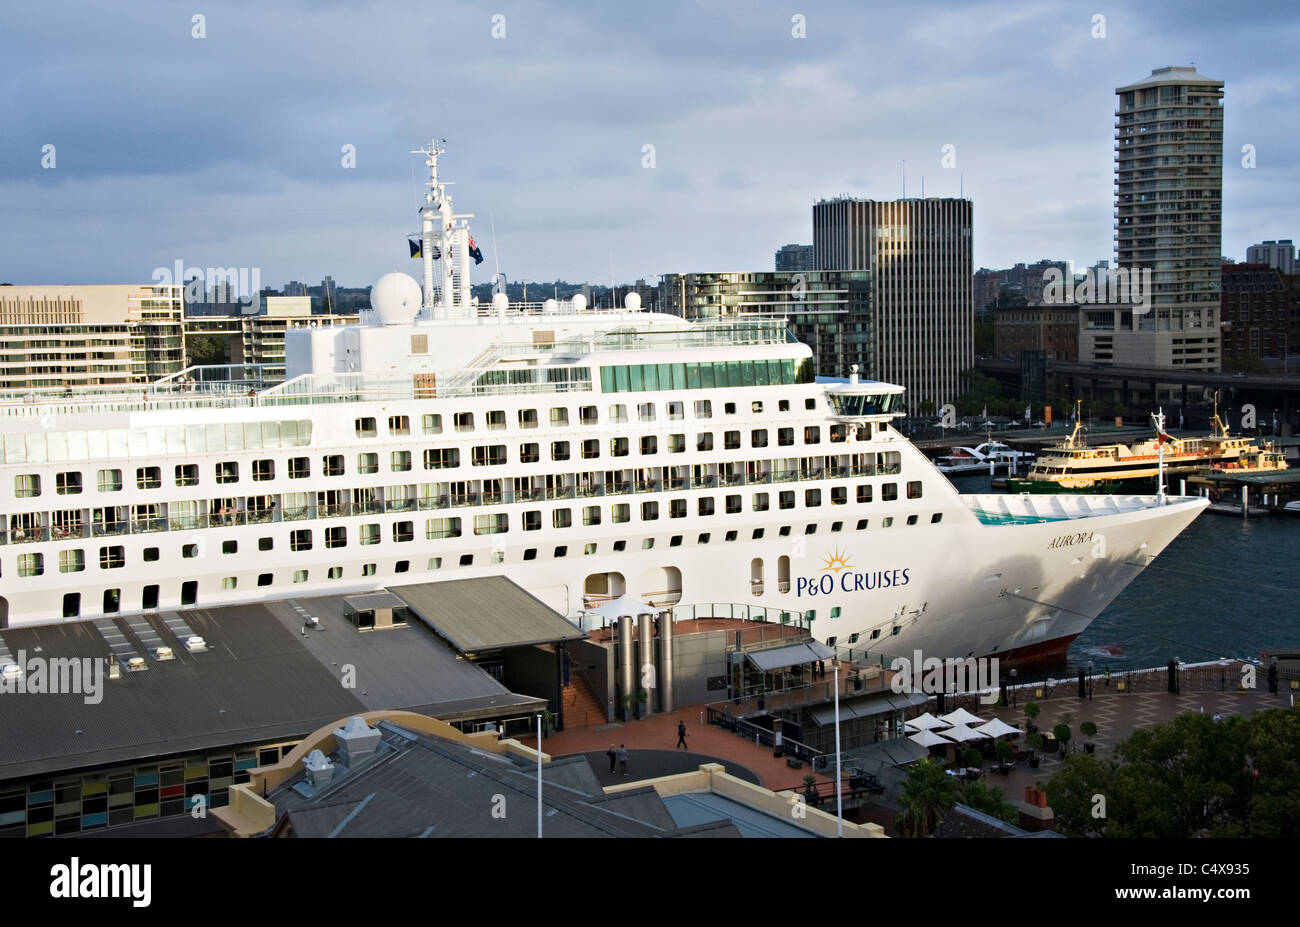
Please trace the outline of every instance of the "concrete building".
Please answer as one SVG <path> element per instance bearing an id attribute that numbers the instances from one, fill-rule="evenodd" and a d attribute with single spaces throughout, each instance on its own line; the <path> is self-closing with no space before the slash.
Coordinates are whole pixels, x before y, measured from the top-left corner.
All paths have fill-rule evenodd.
<path id="1" fill-rule="evenodd" d="M 302 326 L 356 323 L 358 315 L 312 315 L 310 297 L 262 297 L 262 311 L 256 314 L 192 314 L 184 299 L 183 287 L 154 285 L 56 286 L 0 286 L 0 392 L 118 387 L 150 383 L 179 372 L 191 363 L 188 340 L 196 336 L 217 336 L 227 343 L 227 363 L 264 365 L 261 381 L 276 383 L 284 378 L 285 330 Z"/>
<path id="2" fill-rule="evenodd" d="M 1286 275 L 1295 275 L 1296 251 L 1293 240 L 1286 240 L 1270 240 L 1247 248 L 1246 264 L 1261 264 L 1277 270 Z"/>
<path id="3" fill-rule="evenodd" d="M 782 272 L 810 271 L 814 269 L 813 245 L 786 244 L 775 253 L 775 271 Z"/>
<path id="4" fill-rule="evenodd" d="M 132 285 L 97 286 L 0 286 L 0 391 L 115 386 L 149 382 L 182 369 L 183 290 L 182 286 Z"/>
<path id="5" fill-rule="evenodd" d="M 874 316 L 869 273 L 863 272 L 765 272 L 737 272 L 674 274 L 662 275 L 659 290 L 662 311 L 678 315 L 690 321 L 749 316 L 756 318 L 786 317 L 795 336 L 813 348 L 816 375 L 848 377 L 851 365 L 857 364 L 863 377 L 877 376 L 873 347 Z"/>
<path id="6" fill-rule="evenodd" d="M 1260 263 L 1225 265 L 1222 269 L 1222 289 L 1221 294 L 1223 357 L 1225 367 L 1237 367 L 1248 361 L 1259 358 L 1280 359 L 1289 353 L 1300 350 L 1300 276 L 1284 274 L 1274 267 Z"/>
<path id="7" fill-rule="evenodd" d="M 1134 332 L 1141 334 L 1134 353 L 1155 357 L 1157 363 L 1211 371 L 1220 369 L 1220 294 L 1223 127 L 1223 82 L 1203 76 L 1190 67 L 1164 67 L 1153 70 L 1149 78 L 1118 88 L 1115 129 L 1116 255 L 1118 269 L 1151 271 L 1152 289 L 1150 311 L 1137 316 Z M 1161 343 L 1164 334 L 1171 334 L 1167 348 Z"/>
<path id="8" fill-rule="evenodd" d="M 969 199 L 937 198 L 882 201 L 841 198 L 819 201 L 812 210 L 816 267 L 821 271 L 868 271 L 873 313 L 871 376 L 907 387 L 906 406 L 915 415 L 925 403 L 937 408 L 956 399 L 961 392 L 960 373 L 974 366 L 973 299 L 972 203 Z"/>
<path id="9" fill-rule="evenodd" d="M 995 335 L 995 356 L 1005 359 L 1017 359 L 1023 351 L 1041 351 L 1046 359 L 1075 362 L 1079 359 L 1080 307 L 1074 304 L 999 308 L 992 311 Z"/>
<path id="10" fill-rule="evenodd" d="M 348 598 L 329 596 L 283 602 L 81 621 L 0 631 L 0 661 L 7 747 L 0 756 L 0 837 L 61 835 L 110 829 L 114 834 L 147 836 L 220 832 L 212 816 L 191 817 L 197 798 L 204 809 L 226 805 L 230 791 L 258 768 L 282 763 L 302 738 L 337 719 L 389 708 L 439 718 L 443 728 L 476 732 L 488 725 L 527 732 L 533 716 L 555 700 L 555 653 L 537 652 L 531 662 L 550 661 L 542 696 L 516 693 L 511 665 L 500 671 L 460 652 L 414 615 L 383 630 L 366 630 L 347 621 Z M 516 624 L 533 617 L 568 624 L 538 602 L 528 615 L 511 614 Z M 71 684 L 48 692 L 56 667 Z M 491 595 L 508 581 L 494 577 L 483 584 Z M 464 620 L 454 607 L 439 613 L 444 621 Z M 518 684 L 526 690 L 533 674 L 523 671 Z M 320 623 L 305 626 L 305 615 Z"/>
<path id="11" fill-rule="evenodd" d="M 1002 272 L 981 267 L 973 276 L 973 308 L 977 316 L 984 316 L 997 301 L 1002 285 Z"/>

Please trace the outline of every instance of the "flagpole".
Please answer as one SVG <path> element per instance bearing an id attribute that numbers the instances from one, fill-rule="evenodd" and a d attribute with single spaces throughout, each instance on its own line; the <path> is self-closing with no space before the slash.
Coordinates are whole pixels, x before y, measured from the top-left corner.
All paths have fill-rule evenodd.
<path id="1" fill-rule="evenodd" d="M 1157 497 L 1159 505 L 1163 505 L 1165 501 L 1164 472 L 1164 456 L 1165 432 L 1163 411 L 1161 407 L 1158 413 L 1157 423 L 1159 432 L 1158 441 L 1158 492 Z"/>

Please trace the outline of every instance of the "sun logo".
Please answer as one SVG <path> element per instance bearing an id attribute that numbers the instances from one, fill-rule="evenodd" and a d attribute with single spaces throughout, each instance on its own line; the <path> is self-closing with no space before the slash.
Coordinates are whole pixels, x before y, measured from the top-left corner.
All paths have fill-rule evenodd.
<path id="1" fill-rule="evenodd" d="M 823 569 L 832 571 L 837 574 L 841 571 L 850 567 L 848 556 L 836 548 L 832 555 L 826 559 Z"/>

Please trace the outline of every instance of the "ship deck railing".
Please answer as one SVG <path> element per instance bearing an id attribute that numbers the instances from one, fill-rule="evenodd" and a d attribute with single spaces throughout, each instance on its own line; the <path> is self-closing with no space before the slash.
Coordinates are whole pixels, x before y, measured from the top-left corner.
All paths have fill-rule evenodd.
<path id="1" fill-rule="evenodd" d="M 660 351 L 690 348 L 750 346 L 788 343 L 791 339 L 785 320 L 768 320 L 764 319 L 717 323 L 682 323 L 666 329 L 647 327 L 617 329 L 551 342 L 508 342 L 500 345 L 498 356 L 503 358 L 534 357 L 541 355 L 564 357 L 581 357 L 597 353 L 617 351 Z"/>
<path id="2" fill-rule="evenodd" d="M 62 389 L 30 390 L 17 394 L 0 394 L 0 418 L 34 418 L 156 411 L 265 407 L 427 399 L 468 398 L 499 395 L 548 394 L 591 391 L 591 379 L 534 383 L 471 384 L 455 388 L 439 385 L 423 387 L 411 376 L 399 379 L 377 379 L 365 374 L 316 375 L 307 374 L 259 391 L 247 381 L 232 381 L 230 388 L 199 388 L 170 383 L 160 387 L 156 384 L 139 384 L 121 388 L 82 389 L 70 394 Z"/>

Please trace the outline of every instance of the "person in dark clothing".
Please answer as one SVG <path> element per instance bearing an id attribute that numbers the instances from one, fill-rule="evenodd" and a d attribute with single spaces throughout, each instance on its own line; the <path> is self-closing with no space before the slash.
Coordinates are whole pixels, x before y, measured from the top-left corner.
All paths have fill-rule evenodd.
<path id="1" fill-rule="evenodd" d="M 609 772 L 612 774 L 616 772 L 617 751 L 612 743 L 606 752 L 609 762 Z"/>
<path id="2" fill-rule="evenodd" d="M 677 732 L 678 737 L 677 746 L 683 749 L 687 749 L 686 739 L 687 733 L 684 722 L 679 721 Z"/>
<path id="3" fill-rule="evenodd" d="M 622 743 L 617 751 L 617 756 L 620 766 L 620 770 L 623 776 L 628 775 L 628 752 Z"/>

